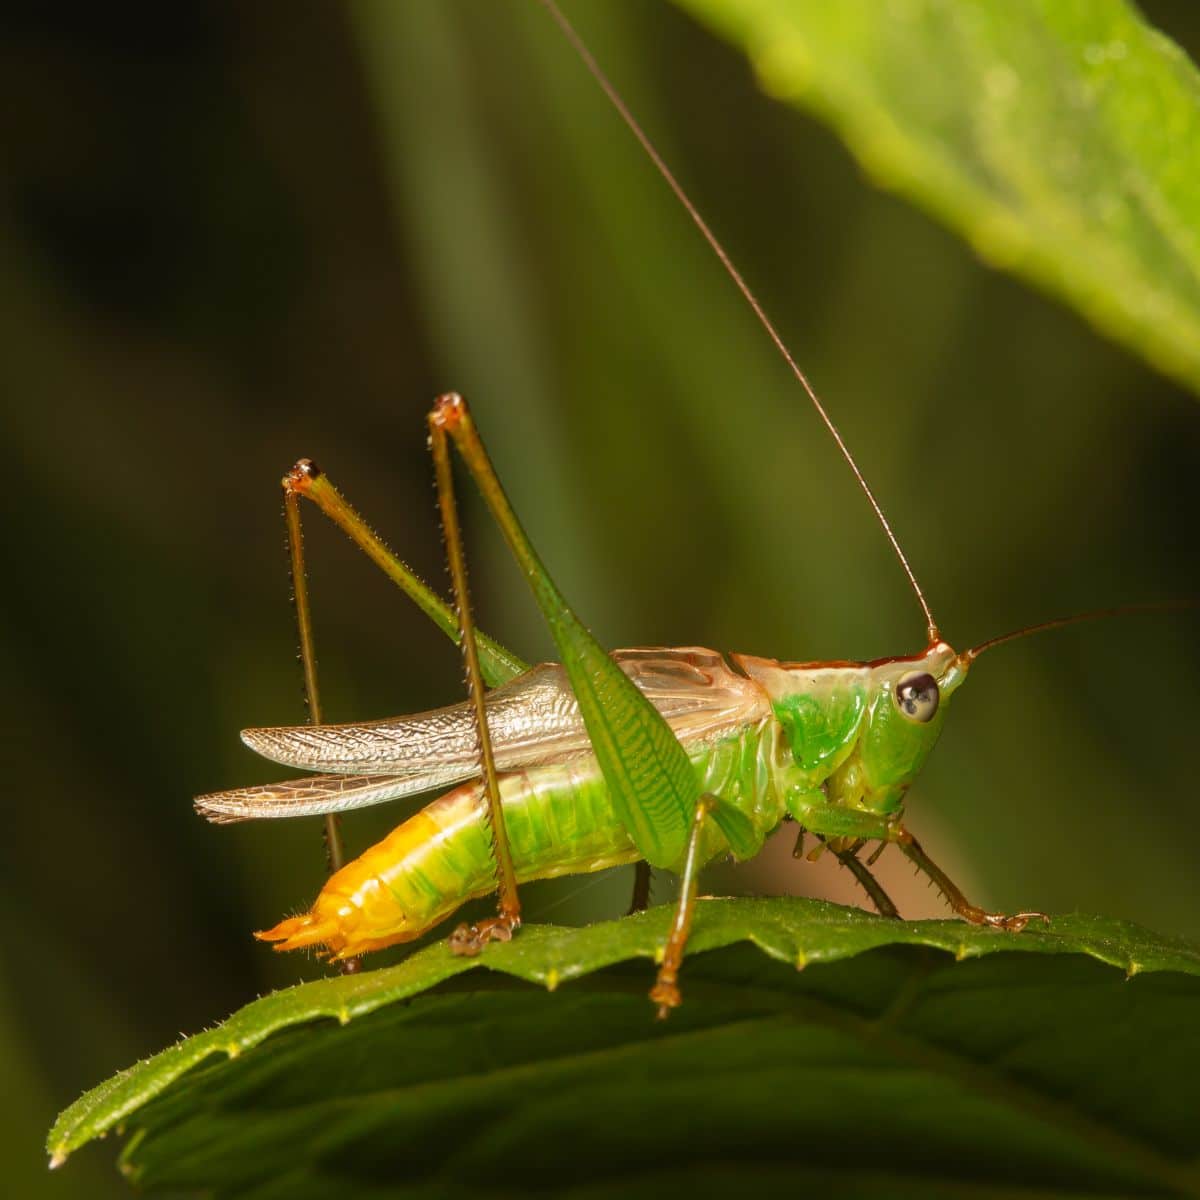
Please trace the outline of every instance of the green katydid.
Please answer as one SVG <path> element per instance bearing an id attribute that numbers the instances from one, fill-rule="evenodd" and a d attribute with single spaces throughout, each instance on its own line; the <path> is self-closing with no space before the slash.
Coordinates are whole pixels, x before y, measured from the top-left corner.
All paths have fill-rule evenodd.
<path id="1" fill-rule="evenodd" d="M 681 872 L 684 886 L 652 996 L 663 1014 L 680 1001 L 677 978 L 693 910 L 699 867 L 721 853 L 750 858 L 786 816 L 826 843 L 862 882 L 882 912 L 896 911 L 857 854 L 865 842 L 894 843 L 938 884 L 958 914 L 1016 932 L 1039 913 L 990 914 L 970 904 L 901 824 L 904 795 L 939 735 L 948 702 L 976 656 L 1001 638 L 958 654 L 942 640 L 920 587 L 881 509 L 834 424 L 740 275 L 555 6 L 546 4 L 727 269 L 806 391 L 876 514 L 924 612 L 928 645 L 917 655 L 865 663 L 785 663 L 696 649 L 605 652 L 570 609 L 523 534 L 461 397 L 442 397 L 429 417 L 454 593 L 453 607 L 439 598 L 379 541 L 331 483 L 310 462 L 299 463 L 284 480 L 306 679 L 314 725 L 246 731 L 247 744 L 277 762 L 326 773 L 288 783 L 201 796 L 197 807 L 217 821 L 336 812 L 451 785 L 455 786 L 331 878 L 311 911 L 260 935 L 287 948 L 322 944 L 341 959 L 418 936 L 472 897 L 499 890 L 498 916 L 455 931 L 451 944 L 461 953 L 478 953 L 489 940 L 510 937 L 520 924 L 519 882 L 636 861 Z M 464 649 L 472 695 L 468 704 L 371 724 L 321 726 L 299 534 L 298 497 L 315 501 Z M 532 668 L 473 627 L 449 466 L 450 443 L 459 449 L 524 573 L 553 635 L 563 664 Z"/>

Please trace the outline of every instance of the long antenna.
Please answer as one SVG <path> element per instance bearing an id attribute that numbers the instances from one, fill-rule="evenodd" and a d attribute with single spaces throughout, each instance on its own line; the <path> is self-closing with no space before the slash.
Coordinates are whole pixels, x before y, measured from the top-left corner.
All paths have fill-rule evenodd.
<path id="1" fill-rule="evenodd" d="M 960 656 L 968 665 L 986 651 L 1005 643 L 1027 636 L 1084 622 L 1134 614 L 1180 611 L 1200 606 L 1200 597 L 1159 602 L 1136 603 L 1092 610 L 1077 614 L 1044 621 L 993 637 L 963 652 Z"/>
<path id="2" fill-rule="evenodd" d="M 553 0 L 540 0 L 626 125 L 638 141 L 656 169 L 681 204 L 748 304 L 780 354 L 805 391 L 849 467 L 887 537 L 923 611 L 930 644 L 940 640 L 940 634 L 926 598 L 882 508 L 833 420 L 829 415 L 809 380 L 794 358 L 759 301 L 721 244 L 598 64 L 581 38 Z"/>

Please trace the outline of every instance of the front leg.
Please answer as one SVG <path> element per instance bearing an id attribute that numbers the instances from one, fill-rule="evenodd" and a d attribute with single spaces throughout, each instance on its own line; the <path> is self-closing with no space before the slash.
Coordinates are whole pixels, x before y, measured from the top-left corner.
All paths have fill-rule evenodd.
<path id="1" fill-rule="evenodd" d="M 914 837 L 900 826 L 896 841 L 902 852 L 924 873 L 931 879 L 955 912 L 972 924 L 986 925 L 1016 933 L 1022 931 L 1031 919 L 1039 919 L 1048 924 L 1050 919 L 1047 914 L 1035 911 L 1021 912 L 1011 915 L 989 912 L 969 902 L 963 893 L 936 863 L 932 861 Z"/>
<path id="2" fill-rule="evenodd" d="M 851 842 L 883 841 L 895 842 L 902 830 L 897 820 L 864 810 L 849 808 L 820 799 L 810 801 L 806 794 L 801 802 L 789 802 L 789 811 L 803 829 L 825 840 L 847 839 Z"/>
<path id="3" fill-rule="evenodd" d="M 937 864 L 932 861 L 917 841 L 898 820 L 867 812 L 830 804 L 815 803 L 793 814 L 810 832 L 830 838 L 843 837 L 894 843 L 925 874 L 932 880 L 955 913 L 972 924 L 985 925 L 1018 933 L 1034 918 L 1049 923 L 1049 917 L 1044 913 L 1032 911 L 1009 915 L 989 912 L 969 902 L 963 893 Z"/>

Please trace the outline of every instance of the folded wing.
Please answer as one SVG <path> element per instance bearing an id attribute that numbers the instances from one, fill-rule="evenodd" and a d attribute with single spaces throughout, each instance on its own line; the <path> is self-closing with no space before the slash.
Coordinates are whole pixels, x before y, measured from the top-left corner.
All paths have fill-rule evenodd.
<path id="1" fill-rule="evenodd" d="M 276 783 L 231 790 L 198 796 L 194 801 L 195 809 L 214 823 L 231 823 L 251 819 L 278 818 L 333 813 L 364 807 L 403 797 L 424 789 L 414 777 L 379 775 L 340 775 L 322 774 Z"/>
<path id="2" fill-rule="evenodd" d="M 196 807 L 212 820 L 224 821 L 345 811 L 457 783 L 480 775 L 473 709 L 464 703 L 419 714 L 368 723 L 250 729 L 241 734 L 245 744 L 275 762 L 325 774 L 284 783 L 211 794 L 197 798 Z M 769 713 L 769 702 L 759 686 L 732 670 L 717 652 L 697 648 L 624 650 L 613 657 L 654 704 L 684 745 L 710 740 Z M 505 773 L 590 754 L 590 742 L 564 669 L 557 664 L 542 664 L 487 695 L 488 722 L 498 769 Z"/>

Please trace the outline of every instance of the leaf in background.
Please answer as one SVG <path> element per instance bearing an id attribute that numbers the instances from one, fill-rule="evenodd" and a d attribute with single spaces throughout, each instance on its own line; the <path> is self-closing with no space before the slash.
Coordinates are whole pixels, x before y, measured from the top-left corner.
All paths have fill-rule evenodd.
<path id="1" fill-rule="evenodd" d="M 699 908 L 692 943 L 712 952 L 687 959 L 684 1007 L 666 1023 L 655 1022 L 646 995 L 653 974 L 644 962 L 665 937 L 670 909 L 580 929 L 533 927 L 478 960 L 455 958 L 438 944 L 389 969 L 306 984 L 259 999 L 218 1027 L 185 1041 L 93 1090 L 64 1113 L 49 1137 L 51 1152 L 62 1156 L 121 1122 L 132 1135 L 121 1158 L 123 1169 L 141 1189 L 206 1188 L 225 1198 L 519 1193 L 587 1179 L 587 1195 L 649 1195 L 666 1185 L 704 1194 L 735 1183 L 822 1187 L 831 1196 L 886 1186 L 888 1195 L 966 1194 L 967 1187 L 1055 1188 L 1068 1180 L 1077 1192 L 1199 1194 L 1194 1117 L 1200 1109 L 1200 951 L 1120 922 L 1071 915 L 1016 937 L 951 921 L 897 923 L 826 903 L 792 900 L 705 900 Z M 555 992 L 503 984 L 497 972 L 551 988 L 586 974 L 587 982 Z M 433 995 L 417 994 L 468 972 Z"/>
<path id="2" fill-rule="evenodd" d="M 919 202 L 966 236 L 982 256 L 1063 296 L 1097 325 L 1200 392 L 1200 75 L 1178 46 L 1147 25 L 1125 0 L 840 0 L 835 4 L 753 0 L 677 0 L 746 49 L 768 91 L 815 110 L 836 128 L 877 181 Z"/>

